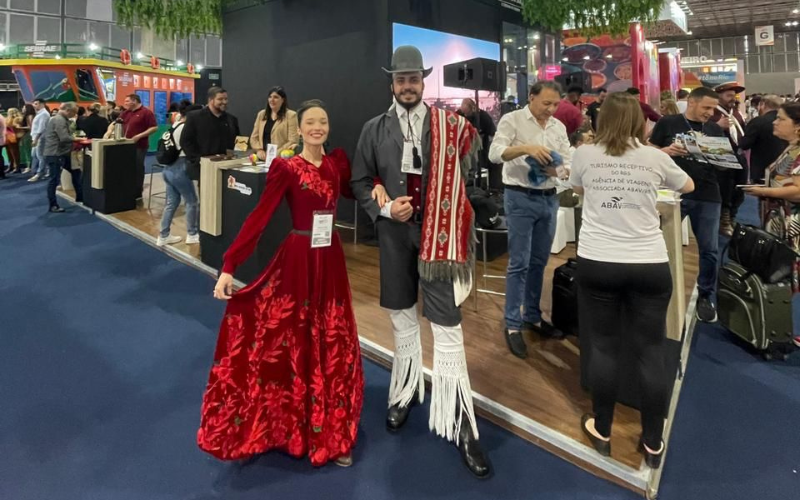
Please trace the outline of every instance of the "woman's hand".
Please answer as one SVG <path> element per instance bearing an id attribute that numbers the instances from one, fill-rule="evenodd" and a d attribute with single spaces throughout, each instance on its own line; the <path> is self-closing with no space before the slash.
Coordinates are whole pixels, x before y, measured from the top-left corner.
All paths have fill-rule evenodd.
<path id="1" fill-rule="evenodd" d="M 756 185 L 752 185 L 748 186 L 745 186 L 741 188 L 746 193 L 756 196 L 761 197 L 769 197 L 770 189 L 764 186 Z"/>
<path id="2" fill-rule="evenodd" d="M 390 199 L 383 185 L 376 185 L 372 191 L 372 199 L 376 201 L 380 208 L 383 208 Z"/>
<path id="3" fill-rule="evenodd" d="M 214 298 L 221 300 L 229 300 L 233 292 L 233 277 L 231 274 L 222 272 L 215 286 L 213 293 Z"/>
<path id="4" fill-rule="evenodd" d="M 257 154 L 258 159 L 264 161 L 266 158 L 266 154 L 265 150 L 258 150 L 256 154 Z"/>

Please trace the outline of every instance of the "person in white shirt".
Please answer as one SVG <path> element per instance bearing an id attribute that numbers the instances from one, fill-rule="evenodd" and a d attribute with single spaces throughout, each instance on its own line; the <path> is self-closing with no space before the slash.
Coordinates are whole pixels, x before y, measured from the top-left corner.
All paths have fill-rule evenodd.
<path id="1" fill-rule="evenodd" d="M 545 81 L 534 84 L 530 89 L 528 106 L 504 115 L 500 120 L 489 154 L 490 162 L 503 164 L 504 201 L 508 233 L 509 261 L 507 271 L 505 315 L 506 328 L 505 335 L 509 348 L 514 355 L 523 359 L 527 357 L 527 348 L 522 335 L 522 331 L 532 331 L 551 338 L 563 338 L 564 334 L 542 319 L 540 304 L 543 278 L 555 232 L 559 204 L 556 189 L 559 170 L 552 165 L 553 151 L 562 158 L 565 169 L 570 165 L 570 144 L 565 126 L 553 116 L 561 99 L 561 88 L 556 82 Z M 535 183 L 528 177 L 532 168 L 526 160 L 529 156 L 534 159 L 544 168 L 540 183 Z"/>
<path id="2" fill-rule="evenodd" d="M 186 156 L 182 148 L 177 159 L 172 165 L 166 165 L 163 171 L 163 177 L 166 187 L 166 204 L 162 216 L 159 235 L 156 242 L 159 247 L 180 242 L 182 238 L 176 235 L 170 235 L 170 228 L 175 213 L 183 197 L 186 209 L 186 225 L 187 231 L 186 244 L 199 244 L 199 204 L 196 189 L 186 169 Z M 187 102 L 180 105 L 180 119 L 173 126 L 171 131 L 174 142 L 179 148 L 182 133 L 186 119 L 187 113 L 203 108 Z"/>
<path id="3" fill-rule="evenodd" d="M 688 100 L 689 92 L 683 89 L 679 89 L 677 93 L 677 99 L 676 104 L 681 114 L 685 113 L 687 109 L 688 105 Z"/>
<path id="4" fill-rule="evenodd" d="M 625 93 L 613 93 L 604 102 L 594 145 L 579 146 L 573 158 L 570 181 L 576 193 L 584 195 L 582 224 L 579 237 L 578 258 L 578 321 L 582 339 L 587 339 L 590 348 L 580 356 L 589 356 L 588 373 L 593 402 L 593 412 L 582 417 L 582 429 L 598 452 L 610 456 L 610 436 L 617 390 L 620 359 L 620 344 L 629 333 L 638 363 L 641 390 L 642 441 L 646 462 L 652 468 L 659 468 L 664 447 L 662 437 L 670 386 L 664 363 L 664 344 L 666 337 L 666 315 L 672 292 L 672 283 L 666 245 L 661 233 L 659 215 L 656 209 L 657 191 L 662 186 L 685 194 L 694 190 L 694 182 L 666 153 L 645 145 L 645 121 L 636 98 Z"/>
<path id="5" fill-rule="evenodd" d="M 33 105 L 36 112 L 31 128 L 32 148 L 32 161 L 31 170 L 33 175 L 27 182 L 35 182 L 41 179 L 47 178 L 47 169 L 44 154 L 44 133 L 50 118 L 50 114 L 45 101 L 38 99 L 33 101 Z"/>

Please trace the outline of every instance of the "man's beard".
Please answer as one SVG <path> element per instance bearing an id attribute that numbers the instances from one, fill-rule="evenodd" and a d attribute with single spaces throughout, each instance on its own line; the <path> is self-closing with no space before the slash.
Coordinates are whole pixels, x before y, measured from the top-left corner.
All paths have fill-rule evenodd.
<path id="1" fill-rule="evenodd" d="M 397 103 L 406 109 L 410 110 L 416 107 L 422 100 L 422 93 L 417 94 L 417 99 L 411 103 L 403 102 L 400 98 L 403 94 L 395 94 L 395 99 Z"/>

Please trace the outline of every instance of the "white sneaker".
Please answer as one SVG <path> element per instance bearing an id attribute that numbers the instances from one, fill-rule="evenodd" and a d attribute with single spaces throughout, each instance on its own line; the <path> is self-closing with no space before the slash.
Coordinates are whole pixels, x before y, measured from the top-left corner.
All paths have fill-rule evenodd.
<path id="1" fill-rule="evenodd" d="M 193 235 L 187 235 L 185 242 L 187 244 L 199 244 L 200 241 L 199 234 L 200 233 Z"/>
<path id="2" fill-rule="evenodd" d="M 31 169 L 30 168 L 27 168 L 23 169 L 21 173 L 24 174 L 25 174 L 29 173 Z"/>
<path id="3" fill-rule="evenodd" d="M 182 237 L 176 235 L 172 235 L 165 238 L 159 236 L 157 240 L 157 246 L 160 247 L 177 243 L 182 241 Z"/>
<path id="4" fill-rule="evenodd" d="M 34 182 L 38 181 L 40 177 L 39 176 L 37 173 L 30 178 L 29 177 L 28 182 Z"/>

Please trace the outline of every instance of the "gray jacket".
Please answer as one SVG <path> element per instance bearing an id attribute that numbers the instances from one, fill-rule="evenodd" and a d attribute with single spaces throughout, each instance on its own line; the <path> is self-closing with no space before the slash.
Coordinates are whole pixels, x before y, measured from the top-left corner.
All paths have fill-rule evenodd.
<path id="1" fill-rule="evenodd" d="M 73 138 L 70 132 L 70 121 L 62 114 L 58 113 L 48 121 L 44 135 L 45 139 L 44 156 L 65 156 L 71 153 L 73 145 Z"/>
<path id="2" fill-rule="evenodd" d="M 375 178 L 380 178 L 388 195 L 392 199 L 407 195 L 407 175 L 401 171 L 401 166 L 403 151 L 403 137 L 397 113 L 392 109 L 368 121 L 363 127 L 352 165 L 351 186 L 355 197 L 374 222 L 380 216 L 380 208 L 371 195 Z M 429 172 L 431 144 L 431 111 L 429 108 L 422 126 L 422 150 L 420 154 L 424 159 L 423 164 L 421 198 L 423 212 L 425 205 L 425 196 Z"/>

